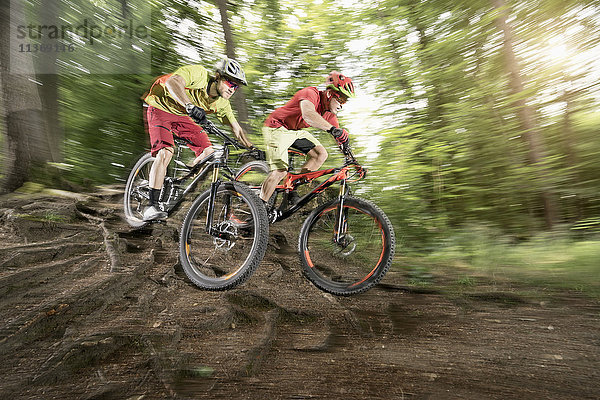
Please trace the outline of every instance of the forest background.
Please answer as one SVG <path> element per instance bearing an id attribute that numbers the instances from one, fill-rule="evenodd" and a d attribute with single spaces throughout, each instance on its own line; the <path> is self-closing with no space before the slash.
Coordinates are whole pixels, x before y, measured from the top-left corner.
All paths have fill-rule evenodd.
<path id="1" fill-rule="evenodd" d="M 578 277 L 567 281 L 580 289 L 598 288 L 600 249 L 600 142 L 597 138 L 600 124 L 600 1 L 465 0 L 450 2 L 439 0 L 308 1 L 286 0 L 225 1 L 156 0 L 140 3 L 124 0 L 69 0 L 50 2 L 15 0 L 1 6 L 1 103 L 2 190 L 6 192 L 31 190 L 43 186 L 93 191 L 94 185 L 123 183 L 134 160 L 149 146 L 142 115 L 142 97 L 157 76 L 174 71 L 179 66 L 196 62 L 210 68 L 225 54 L 241 61 L 250 83 L 234 96 L 234 109 L 256 145 L 263 146 L 259 128 L 268 114 L 304 86 L 322 86 L 328 72 L 335 69 L 351 76 L 356 83 L 358 97 L 347 102 L 340 115 L 360 159 L 369 170 L 368 178 L 355 189 L 382 207 L 395 225 L 401 255 L 416 257 L 409 263 L 417 272 L 439 262 L 504 271 L 525 268 L 547 275 Z M 119 45 L 110 46 L 109 31 L 93 45 L 88 31 L 68 31 L 59 38 L 35 34 L 44 25 L 106 22 L 109 17 L 126 27 L 128 21 L 140 22 L 145 34 L 119 37 Z M 329 135 L 315 132 L 330 151 L 329 165 L 341 159 Z M 15 20 L 27 21 L 34 31 L 15 27 Z M 41 51 L 44 40 L 51 40 L 52 51 Z M 414 274 L 419 283 L 426 281 L 427 272 Z"/>

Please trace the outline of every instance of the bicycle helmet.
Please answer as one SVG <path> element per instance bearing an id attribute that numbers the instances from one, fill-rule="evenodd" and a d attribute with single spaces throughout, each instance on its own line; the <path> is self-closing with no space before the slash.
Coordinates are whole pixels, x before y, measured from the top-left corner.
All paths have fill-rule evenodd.
<path id="1" fill-rule="evenodd" d="M 344 95 L 349 98 L 352 98 L 356 97 L 354 86 L 352 79 L 344 75 L 337 71 L 331 71 L 328 76 L 326 80 L 327 89 L 331 89 Z"/>
<path id="2" fill-rule="evenodd" d="M 216 68 L 216 72 L 232 80 L 240 83 L 247 86 L 246 76 L 240 64 L 236 60 L 228 58 L 224 58 L 217 63 Z"/>

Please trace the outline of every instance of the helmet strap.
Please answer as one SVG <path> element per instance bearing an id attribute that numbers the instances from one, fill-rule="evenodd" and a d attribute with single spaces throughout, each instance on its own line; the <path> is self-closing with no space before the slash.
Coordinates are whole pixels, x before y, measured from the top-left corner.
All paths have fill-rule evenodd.
<path id="1" fill-rule="evenodd" d="M 209 79 L 207 89 L 207 93 L 211 98 L 220 97 L 221 97 L 221 93 L 219 92 L 218 85 L 218 80 L 219 74 L 216 74 L 216 76 Z M 212 96 L 211 93 L 211 86 L 214 85 L 217 94 L 216 96 Z"/>
<path id="2" fill-rule="evenodd" d="M 327 101 L 326 106 L 326 110 L 331 112 L 330 108 L 331 106 L 331 100 L 333 97 L 332 89 L 328 88 L 326 91 L 326 95 Z"/>

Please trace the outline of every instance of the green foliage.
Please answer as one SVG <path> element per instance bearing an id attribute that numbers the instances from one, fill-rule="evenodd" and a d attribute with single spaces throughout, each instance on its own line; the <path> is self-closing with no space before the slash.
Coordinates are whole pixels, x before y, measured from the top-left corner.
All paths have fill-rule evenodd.
<path id="1" fill-rule="evenodd" d="M 435 265 L 453 265 L 470 272 L 470 275 L 482 275 L 498 280 L 508 280 L 533 284 L 538 287 L 563 288 L 584 292 L 594 296 L 600 296 L 600 244 L 600 240 L 597 236 L 584 240 L 574 240 L 575 236 L 573 232 L 563 230 L 537 235 L 527 240 L 516 242 L 517 238 L 504 236 L 496 229 L 484 226 L 471 226 L 455 231 L 438 244 L 437 249 L 425 258 Z M 466 285 L 471 284 L 461 277 L 461 284 Z"/>
<path id="2" fill-rule="evenodd" d="M 237 0 L 227 3 L 238 58 L 247 72 L 249 86 L 243 89 L 247 100 L 253 142 L 261 144 L 260 127 L 272 109 L 285 103 L 297 90 L 308 85 L 323 87 L 324 78 L 331 69 L 346 71 L 356 81 L 360 98 L 369 94 L 374 101 L 350 116 L 345 110 L 339 115 L 344 126 L 357 119 L 363 132 L 351 132 L 354 148 L 369 169 L 368 177 L 356 190 L 374 200 L 392 218 L 402 251 L 431 252 L 463 226 L 493 226 L 501 237 L 532 237 L 545 228 L 543 194 L 556 206 L 555 223 L 578 227 L 581 237 L 597 230 L 597 217 L 600 213 L 600 180 L 598 126 L 597 72 L 584 61 L 600 47 L 600 24 L 597 18 L 598 5 L 581 1 L 535 3 L 521 0 L 507 3 L 508 21 L 515 36 L 512 42 L 524 88 L 515 92 L 506 55 L 506 42 L 496 22 L 500 14 L 489 1 L 448 1 L 377 0 L 369 4 L 351 0 L 347 6 L 328 0 L 317 1 Z M 92 75 L 73 70 L 60 75 L 61 120 L 65 130 L 63 176 L 81 184 L 122 182 L 134 159 L 149 146 L 143 123 L 142 97 L 156 77 L 187 63 L 213 64 L 226 48 L 217 7 L 213 2 L 152 0 L 151 74 L 147 75 Z M 541 143 L 529 142 L 522 112 L 525 105 L 532 108 L 532 123 Z M 315 133 L 330 150 L 329 166 L 340 161 L 331 138 L 321 132 Z M 531 153 L 540 149 L 542 163 L 531 163 Z M 467 239 L 477 244 L 478 233 Z M 478 262 L 475 250 L 469 262 Z M 562 46 L 568 54 L 553 51 Z"/>
<path id="3" fill-rule="evenodd" d="M 388 198 L 389 204 L 394 204 L 393 220 L 409 238 L 407 245 L 415 248 L 414 235 L 430 241 L 441 235 L 424 233 L 439 232 L 444 237 L 448 228 L 481 221 L 499 227 L 503 232 L 519 235 L 529 235 L 543 228 L 545 208 L 540 196 L 546 192 L 562 213 L 555 221 L 574 222 L 597 206 L 596 195 L 600 183 L 588 173 L 583 181 L 582 171 L 596 164 L 581 161 L 585 152 L 575 147 L 582 145 L 596 158 L 600 149 L 582 134 L 587 130 L 580 117 L 591 115 L 589 107 L 589 85 L 573 91 L 573 85 L 581 87 L 586 78 L 561 74 L 565 67 L 552 69 L 547 54 L 553 49 L 539 50 L 541 39 L 577 28 L 577 34 L 598 32 L 598 22 L 587 19 L 592 9 L 575 2 L 560 5 L 561 14 L 551 7 L 540 9 L 526 1 L 513 4 L 517 19 L 510 22 L 519 36 L 520 44 L 515 48 L 523 69 L 537 72 L 527 76 L 525 91 L 512 95 L 504 57 L 502 38 L 495 23 L 499 14 L 491 8 L 491 2 L 455 2 L 450 6 L 445 2 L 381 1 L 379 5 L 363 12 L 366 21 L 378 26 L 376 45 L 366 50 L 365 59 L 377 60 L 367 72 L 379 84 L 378 89 L 386 98 L 386 105 L 406 104 L 402 108 L 388 106 L 380 115 L 390 121 L 402 121 L 402 127 L 379 132 L 384 137 L 374 171 L 380 179 L 373 194 L 385 197 L 385 186 L 397 181 L 394 199 Z M 553 103 L 568 102 L 566 112 L 552 116 L 541 113 L 538 118 L 544 149 L 535 147 L 525 139 L 521 110 L 525 101 L 548 107 L 544 100 Z M 597 35 L 568 43 L 580 51 L 598 45 Z M 561 97 L 548 97 L 549 89 L 565 86 L 568 81 L 572 90 Z M 531 152 L 542 149 L 543 164 L 529 163 Z M 558 32 L 547 33 L 540 25 L 555 25 Z"/>

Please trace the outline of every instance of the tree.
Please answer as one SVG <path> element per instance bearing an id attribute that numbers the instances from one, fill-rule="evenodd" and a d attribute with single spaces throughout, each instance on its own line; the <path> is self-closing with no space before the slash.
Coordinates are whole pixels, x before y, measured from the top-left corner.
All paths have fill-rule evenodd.
<path id="1" fill-rule="evenodd" d="M 552 228 L 556 217 L 556 206 L 549 190 L 545 187 L 548 176 L 544 159 L 546 151 L 540 137 L 540 133 L 535 118 L 535 114 L 533 108 L 527 102 L 527 98 L 524 94 L 524 85 L 518 61 L 514 52 L 514 43 L 515 39 L 513 30 L 507 21 L 509 10 L 504 0 L 492 0 L 495 10 L 498 14 L 496 21 L 497 26 L 502 32 L 504 37 L 503 46 L 505 57 L 505 63 L 506 73 L 508 74 L 511 93 L 516 99 L 515 106 L 521 125 L 522 136 L 529 148 L 529 159 L 531 164 L 537 167 L 539 181 L 542 181 L 540 195 L 543 206 L 544 216 L 547 228 Z"/>
<path id="2" fill-rule="evenodd" d="M 227 5 L 228 1 L 226 0 L 215 0 L 220 12 L 221 22 L 223 29 L 225 41 L 226 55 L 230 58 L 236 59 L 236 49 L 231 26 L 229 22 L 228 9 Z M 234 107 L 237 111 L 240 124 L 247 130 L 248 128 L 248 110 L 246 102 L 246 97 L 243 88 L 240 87 L 233 99 Z"/>
<path id="3" fill-rule="evenodd" d="M 59 100 L 59 72 L 57 68 L 57 52 L 44 52 L 43 61 L 43 72 L 37 76 L 40 83 L 39 92 L 42 103 L 45 129 L 50 156 L 50 161 L 57 162 L 62 161 L 62 149 L 64 141 L 64 131 L 59 117 L 60 113 Z M 63 2 L 57 1 L 53 1 L 46 4 L 39 10 L 40 16 L 40 20 L 46 24 L 59 26 L 60 5 Z M 56 42 L 45 36 L 41 39 L 41 44 L 46 44 L 52 49 Z"/>
<path id="4" fill-rule="evenodd" d="M 3 122 L 5 135 L 5 151 L 3 171 L 2 190 L 7 191 L 14 191 L 30 178 L 33 167 L 51 159 L 51 154 L 44 125 L 43 111 L 35 76 L 30 73 L 33 69 L 33 62 L 31 56 L 26 52 L 19 52 L 12 49 L 10 41 L 12 28 L 23 15 L 24 10 L 21 2 L 12 2 L 9 16 L 9 6 L 3 5 L 0 9 L 0 20 L 5 22 L 1 24 L 0 47 L 0 80 L 3 108 Z M 11 66 L 15 68 L 20 67 L 18 71 L 11 70 Z"/>

